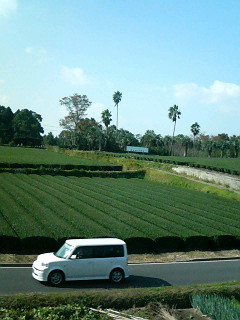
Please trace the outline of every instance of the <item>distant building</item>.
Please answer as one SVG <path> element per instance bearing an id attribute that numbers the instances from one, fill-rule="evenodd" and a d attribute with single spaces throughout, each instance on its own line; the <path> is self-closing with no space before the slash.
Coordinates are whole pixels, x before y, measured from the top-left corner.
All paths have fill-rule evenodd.
<path id="1" fill-rule="evenodd" d="M 126 148 L 126 152 L 139 153 L 148 153 L 148 148 L 143 147 L 127 146 Z"/>

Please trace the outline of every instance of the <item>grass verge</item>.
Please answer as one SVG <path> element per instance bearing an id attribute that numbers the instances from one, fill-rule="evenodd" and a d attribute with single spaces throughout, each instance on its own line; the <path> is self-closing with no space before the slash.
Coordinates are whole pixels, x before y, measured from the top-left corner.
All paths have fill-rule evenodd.
<path id="1" fill-rule="evenodd" d="M 240 258 L 240 250 L 222 250 L 220 251 L 199 251 L 179 252 L 175 252 L 156 254 L 130 254 L 128 259 L 129 263 L 165 263 L 170 262 L 189 261 L 198 260 L 223 259 Z M 35 259 L 36 259 L 37 255 L 12 254 L 0 254 L 0 264 L 32 264 Z"/>
<path id="2" fill-rule="evenodd" d="M 224 297 L 233 297 L 239 301 L 240 299 L 240 282 L 231 282 L 219 284 L 206 285 L 187 287 L 169 287 L 134 289 L 118 289 L 98 291 L 87 291 L 75 293 L 49 294 L 39 294 L 35 293 L 29 294 L 24 294 L 0 296 L 0 308 L 4 308 L 6 305 L 9 308 L 24 308 L 28 309 L 40 307 L 52 307 L 60 305 L 75 304 L 80 304 L 89 307 L 98 308 L 100 305 L 102 309 L 109 308 L 119 310 L 124 310 L 134 307 L 143 307 L 152 302 L 159 302 L 170 307 L 174 306 L 176 308 L 191 308 L 191 297 L 195 294 L 201 294 L 206 295 L 213 294 L 220 295 Z"/>

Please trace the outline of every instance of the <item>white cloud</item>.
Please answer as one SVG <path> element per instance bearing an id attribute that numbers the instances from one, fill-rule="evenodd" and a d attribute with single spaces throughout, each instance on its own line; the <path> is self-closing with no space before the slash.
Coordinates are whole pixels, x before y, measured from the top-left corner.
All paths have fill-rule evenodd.
<path id="1" fill-rule="evenodd" d="M 27 47 L 26 46 L 25 51 L 27 54 L 32 54 L 33 52 L 33 47 Z"/>
<path id="2" fill-rule="evenodd" d="M 8 98 L 7 100 L 7 96 L 1 96 L 0 94 L 0 105 L 4 105 L 5 107 L 5 103 L 6 105 Z"/>
<path id="3" fill-rule="evenodd" d="M 236 108 L 236 105 L 240 105 L 240 86 L 236 84 L 231 83 L 227 83 L 216 80 L 209 88 L 205 87 L 198 86 L 197 84 L 193 83 L 179 84 L 174 86 L 174 96 L 182 102 L 185 103 L 198 103 L 205 104 L 218 105 L 220 110 L 224 112 L 232 110 Z"/>
<path id="4" fill-rule="evenodd" d="M 111 81 L 106 81 L 106 87 L 111 89 L 114 88 L 114 83 Z"/>
<path id="5" fill-rule="evenodd" d="M 38 57 L 39 57 L 37 61 L 38 64 L 43 64 L 47 62 L 48 60 L 47 55 L 47 51 L 43 48 L 41 48 L 38 52 Z"/>
<path id="6" fill-rule="evenodd" d="M 8 98 L 7 96 L 3 95 L 0 93 L 0 105 L 1 105 L 5 106 L 7 102 Z M 0 85 L 4 84 L 6 82 L 4 80 L 0 79 Z"/>
<path id="7" fill-rule="evenodd" d="M 87 117 L 89 118 L 93 117 L 92 118 L 96 119 L 96 121 L 100 122 L 101 120 L 101 115 L 102 111 L 106 109 L 107 108 L 103 105 L 105 104 L 99 103 L 92 103 L 88 110 L 87 111 Z"/>
<path id="8" fill-rule="evenodd" d="M 48 60 L 47 55 L 47 51 L 43 48 L 37 49 L 31 46 L 29 46 L 24 49 L 24 50 L 27 55 L 31 56 L 36 59 L 36 63 L 38 64 L 42 64 L 47 62 Z"/>
<path id="9" fill-rule="evenodd" d="M 11 12 L 16 10 L 18 5 L 17 2 L 17 0 L 0 0 L 0 18 L 1 16 L 6 17 L 8 17 Z"/>
<path id="10" fill-rule="evenodd" d="M 39 51 L 39 53 L 42 57 L 43 56 L 47 55 L 47 51 L 43 48 L 42 47 Z"/>
<path id="11" fill-rule="evenodd" d="M 71 68 L 64 66 L 63 66 L 61 70 L 61 76 L 64 80 L 73 85 L 85 85 L 91 83 L 91 81 L 90 77 L 87 76 L 83 70 L 83 69 L 77 67 L 75 68 Z"/>

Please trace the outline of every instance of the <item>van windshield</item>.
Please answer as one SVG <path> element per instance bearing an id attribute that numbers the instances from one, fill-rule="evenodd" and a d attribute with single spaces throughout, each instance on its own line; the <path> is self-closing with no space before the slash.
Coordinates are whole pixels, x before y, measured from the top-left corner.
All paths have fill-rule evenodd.
<path id="1" fill-rule="evenodd" d="M 64 243 L 62 247 L 56 252 L 54 253 L 57 257 L 66 259 L 69 255 L 71 251 L 72 251 L 74 247 L 66 243 Z"/>

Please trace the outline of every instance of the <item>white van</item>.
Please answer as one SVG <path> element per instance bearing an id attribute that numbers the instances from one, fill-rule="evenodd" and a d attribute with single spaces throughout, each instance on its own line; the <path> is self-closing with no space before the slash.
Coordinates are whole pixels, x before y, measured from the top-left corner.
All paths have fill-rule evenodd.
<path id="1" fill-rule="evenodd" d="M 63 281 L 74 280 L 110 279 L 113 283 L 119 283 L 125 278 L 129 277 L 128 265 L 127 248 L 126 243 L 122 240 L 114 238 L 98 238 L 94 239 L 68 239 L 56 253 L 46 253 L 38 256 L 32 267 L 32 276 L 39 281 L 47 281 L 52 285 L 60 285 Z"/>

